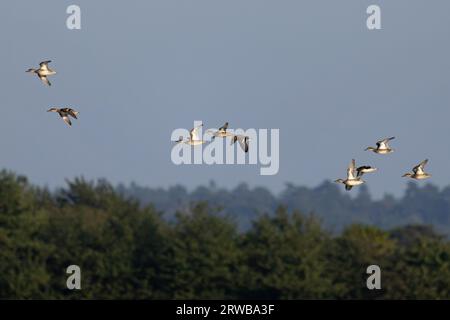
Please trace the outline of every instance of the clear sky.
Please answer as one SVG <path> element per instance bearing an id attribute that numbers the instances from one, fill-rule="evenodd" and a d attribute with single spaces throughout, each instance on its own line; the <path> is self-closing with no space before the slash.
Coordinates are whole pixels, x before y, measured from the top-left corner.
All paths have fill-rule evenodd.
<path id="1" fill-rule="evenodd" d="M 82 175 L 88 178 L 106 177 L 114 183 L 135 181 L 143 185 L 164 187 L 179 183 L 190 188 L 214 180 L 221 186 L 231 187 L 246 181 L 250 186 L 263 185 L 274 191 L 280 191 L 286 182 L 315 187 L 324 180 L 344 177 L 347 164 L 354 156 L 360 164 L 369 164 L 379 167 L 379 172 L 367 178 L 369 189 L 378 196 L 386 192 L 400 195 L 407 182 L 400 176 L 423 159 L 429 158 L 428 170 L 433 174 L 431 182 L 443 187 L 450 183 L 450 102 L 450 1 L 386 0 L 308 0 L 249 0 L 45 1 L 0 1 L 0 57 L 2 61 L 0 135 L 0 166 L 28 176 L 32 182 L 52 187 L 64 185 L 64 179 Z M 229 120 L 231 128 L 280 128 L 280 172 L 274 176 L 260 176 L 258 166 L 175 166 L 170 159 L 172 129 L 191 128 L 194 120 L 203 120 L 206 126 L 217 127 Z M 24 71 L 49 58 L 58 74 L 51 78 L 52 87 L 46 87 Z M 49 106 L 71 106 L 81 112 L 79 118 L 70 129 L 56 115 L 45 112 Z M 362 151 L 379 139 L 396 135 L 392 145 L 397 152 L 385 157 Z M 370 31 L 366 28 L 366 8 L 371 4 L 380 4 L 382 12 L 382 30 Z M 71 4 L 80 5 L 82 14 L 82 30 L 75 31 L 66 29 L 66 7 Z"/>

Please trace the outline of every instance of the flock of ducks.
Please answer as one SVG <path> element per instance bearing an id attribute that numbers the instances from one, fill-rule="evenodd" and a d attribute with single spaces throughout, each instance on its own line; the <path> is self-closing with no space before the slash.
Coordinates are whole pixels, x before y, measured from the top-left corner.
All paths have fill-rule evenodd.
<path id="1" fill-rule="evenodd" d="M 208 130 L 207 132 L 212 134 L 212 139 L 218 137 L 222 138 L 231 137 L 231 144 L 238 142 L 242 149 L 247 153 L 249 149 L 249 143 L 250 139 L 248 136 L 240 135 L 235 135 L 227 132 L 229 123 L 227 122 L 216 131 Z M 48 66 L 51 60 L 40 62 L 38 69 L 30 68 L 25 72 L 37 75 L 42 82 L 48 86 L 51 86 L 51 82 L 49 81 L 48 77 L 56 74 L 56 71 L 53 70 Z M 71 126 L 72 124 L 70 117 L 74 119 L 78 119 L 77 116 L 80 112 L 68 107 L 60 108 L 52 107 L 46 111 L 49 112 L 54 112 L 59 114 L 59 115 L 67 125 Z M 199 136 L 199 129 L 204 125 L 200 125 L 190 130 L 190 136 L 187 138 L 180 136 L 179 140 L 175 141 L 177 143 L 184 143 L 192 146 L 204 144 L 206 142 Z"/>
<path id="2" fill-rule="evenodd" d="M 336 183 L 340 183 L 344 184 L 347 191 L 351 190 L 354 186 L 358 186 L 366 182 L 362 180 L 362 176 L 367 173 L 371 173 L 377 171 L 377 168 L 370 166 L 365 165 L 365 166 L 356 167 L 355 159 L 352 160 L 347 170 L 347 179 L 339 179 L 335 180 Z M 424 168 L 428 162 L 428 159 L 426 159 L 412 169 L 412 172 L 406 173 L 401 177 L 407 177 L 418 180 L 422 180 L 431 177 L 430 173 L 425 173 Z M 396 137 L 391 137 L 379 141 L 376 143 L 376 147 L 367 147 L 364 151 L 371 151 L 377 154 L 386 155 L 395 151 L 389 146 L 389 142 Z"/>
<path id="3" fill-rule="evenodd" d="M 361 185 L 366 182 L 362 178 L 364 174 L 375 172 L 377 168 L 367 165 L 356 167 L 356 163 L 353 158 L 347 170 L 347 179 L 336 179 L 335 182 L 344 184 L 346 190 L 350 190 L 355 186 Z M 249 149 L 249 145 L 250 137 L 242 135 L 237 135 L 227 132 L 229 123 L 227 122 L 217 130 L 207 130 L 207 133 L 212 134 L 212 139 L 219 138 L 224 138 L 231 137 L 231 144 L 238 142 L 241 148 L 247 153 Z M 36 75 L 46 86 L 52 86 L 48 77 L 56 74 L 56 71 L 52 70 L 48 65 L 52 60 L 48 60 L 40 63 L 38 69 L 30 68 L 26 72 Z M 202 139 L 199 134 L 199 129 L 204 125 L 202 124 L 190 130 L 189 137 L 185 138 L 181 135 L 175 143 L 184 143 L 192 146 L 204 144 L 206 141 Z M 62 108 L 52 107 L 46 111 L 58 113 L 65 123 L 70 126 L 72 125 L 70 117 L 77 119 L 78 111 L 68 107 Z M 375 147 L 367 147 L 364 151 L 371 151 L 375 153 L 383 155 L 391 153 L 395 151 L 389 146 L 389 142 L 396 137 L 390 137 L 377 142 Z M 426 159 L 412 169 L 412 172 L 407 173 L 402 176 L 418 180 L 428 179 L 431 175 L 423 170 L 428 162 L 428 159 Z"/>
<path id="4" fill-rule="evenodd" d="M 56 74 L 56 71 L 52 70 L 48 65 L 52 60 L 48 60 L 40 63 L 38 69 L 30 68 L 25 72 L 36 74 L 41 81 L 46 85 L 51 86 L 51 82 L 48 79 L 48 77 Z M 70 117 L 76 119 L 79 112 L 71 108 L 67 107 L 63 108 L 52 107 L 46 112 L 54 112 L 58 113 L 65 123 L 71 126 L 72 124 Z"/>
<path id="5" fill-rule="evenodd" d="M 238 142 L 240 146 L 245 153 L 247 153 L 249 149 L 249 145 L 250 137 L 242 135 L 237 135 L 227 132 L 229 123 L 227 122 L 216 131 L 210 129 L 206 131 L 208 133 L 212 135 L 212 141 L 216 138 L 222 138 L 231 137 L 231 146 L 237 142 Z M 206 143 L 206 141 L 201 138 L 199 134 L 199 129 L 204 125 L 202 124 L 190 130 L 190 136 L 185 139 L 183 136 L 180 136 L 178 140 L 175 141 L 175 143 L 183 143 L 194 146 L 199 145 Z"/>

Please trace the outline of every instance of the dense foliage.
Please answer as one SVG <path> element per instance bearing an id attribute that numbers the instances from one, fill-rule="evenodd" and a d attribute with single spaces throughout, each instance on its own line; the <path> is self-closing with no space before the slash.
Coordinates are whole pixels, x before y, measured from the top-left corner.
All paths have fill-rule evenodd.
<path id="1" fill-rule="evenodd" d="M 354 224 L 347 227 L 338 235 L 326 231 L 317 217 L 281 207 L 275 209 L 271 208 L 261 215 L 243 232 L 237 228 L 235 215 L 224 215 L 221 210 L 202 202 L 194 203 L 175 214 L 170 220 L 150 206 L 143 206 L 137 201 L 123 197 L 106 181 L 90 182 L 80 179 L 68 182 L 67 188 L 52 192 L 30 185 L 25 178 L 3 170 L 0 174 L 0 299 L 83 299 L 87 298 L 106 299 L 229 299 L 252 298 L 289 299 L 354 299 L 373 298 L 384 299 L 401 298 L 450 299 L 450 243 L 428 226 L 418 225 L 405 226 L 386 231 L 373 226 Z M 366 287 L 366 267 L 373 264 L 380 265 L 382 272 L 382 290 L 369 291 Z M 71 291 L 66 288 L 66 268 L 72 264 L 80 265 L 82 272 L 82 289 Z M 416 197 L 412 207 L 418 212 L 425 209 Z"/>

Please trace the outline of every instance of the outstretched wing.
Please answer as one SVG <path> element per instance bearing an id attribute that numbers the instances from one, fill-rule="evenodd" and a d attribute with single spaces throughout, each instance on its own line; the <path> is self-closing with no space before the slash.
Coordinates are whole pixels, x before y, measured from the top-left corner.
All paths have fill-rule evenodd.
<path id="1" fill-rule="evenodd" d="M 246 152 L 247 152 L 246 149 L 248 150 L 248 145 L 246 148 L 245 143 L 245 136 L 239 135 L 231 135 L 232 137 L 230 144 L 232 145 L 237 141 L 238 141 L 242 149 Z"/>
<path id="2" fill-rule="evenodd" d="M 417 174 L 423 174 L 424 172 L 424 168 L 427 163 L 428 163 L 428 159 L 427 159 L 423 161 L 418 165 L 413 168 L 413 172 Z"/>
<path id="3" fill-rule="evenodd" d="M 241 148 L 243 149 L 245 153 L 247 153 L 249 149 L 249 143 L 247 138 L 246 140 L 246 137 L 239 136 L 238 139 L 237 139 L 239 143 Z"/>
<path id="4" fill-rule="evenodd" d="M 348 180 L 352 180 L 356 178 L 355 174 L 356 168 L 355 160 L 353 158 L 348 168 L 347 173 L 347 178 Z"/>
<path id="5" fill-rule="evenodd" d="M 228 126 L 228 122 L 226 122 L 223 126 L 218 129 L 220 131 L 224 131 L 225 132 L 227 130 Z"/>
<path id="6" fill-rule="evenodd" d="M 378 141 L 376 145 L 377 145 L 378 149 L 388 149 L 389 147 L 388 142 L 396 138 L 394 137 L 389 137 L 391 138 L 386 138 L 382 140 Z"/>
<path id="7" fill-rule="evenodd" d="M 47 70 L 45 71 L 49 70 L 48 67 L 48 63 L 52 62 L 50 61 L 52 60 L 46 60 L 48 61 L 44 61 L 39 64 L 40 65 L 40 69 L 43 70 Z"/>
<path id="8" fill-rule="evenodd" d="M 357 177 L 359 177 L 363 176 L 364 172 L 364 170 L 370 168 L 367 166 L 360 166 L 362 167 L 358 167 L 356 170 L 357 174 Z"/>
<path id="9" fill-rule="evenodd" d="M 72 124 L 70 118 L 66 115 L 65 115 L 62 117 L 65 123 L 67 123 L 70 127 Z"/>
<path id="10" fill-rule="evenodd" d="M 77 119 L 77 114 L 80 113 L 70 108 L 68 110 L 68 114 L 74 118 Z"/>
<path id="11" fill-rule="evenodd" d="M 204 124 L 200 125 L 192 129 L 191 129 L 190 133 L 190 137 L 191 141 L 196 141 L 201 140 L 199 134 L 199 128 L 203 126 L 203 125 Z"/>
<path id="12" fill-rule="evenodd" d="M 51 86 L 51 84 L 47 77 L 45 76 L 39 76 L 40 80 L 45 84 L 49 86 Z"/>

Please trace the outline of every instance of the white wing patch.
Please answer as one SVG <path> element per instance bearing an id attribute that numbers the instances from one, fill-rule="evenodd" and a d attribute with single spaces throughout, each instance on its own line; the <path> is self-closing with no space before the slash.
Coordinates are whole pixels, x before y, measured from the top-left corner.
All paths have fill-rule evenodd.
<path id="1" fill-rule="evenodd" d="M 199 134 L 199 128 L 202 126 L 200 126 L 193 128 L 190 132 L 190 136 L 192 141 L 197 140 L 201 140 Z"/>
<path id="2" fill-rule="evenodd" d="M 51 84 L 47 77 L 45 76 L 39 76 L 40 80 L 45 84 L 49 86 L 51 86 Z"/>
<path id="3" fill-rule="evenodd" d="M 64 115 L 66 116 L 63 116 L 63 119 L 70 127 L 71 125 L 72 124 L 70 119 L 69 119 L 68 115 Z"/>
<path id="4" fill-rule="evenodd" d="M 352 180 L 356 179 L 356 177 L 355 173 L 356 169 L 355 160 L 353 159 L 350 164 L 347 171 L 347 178 L 348 180 Z"/>

